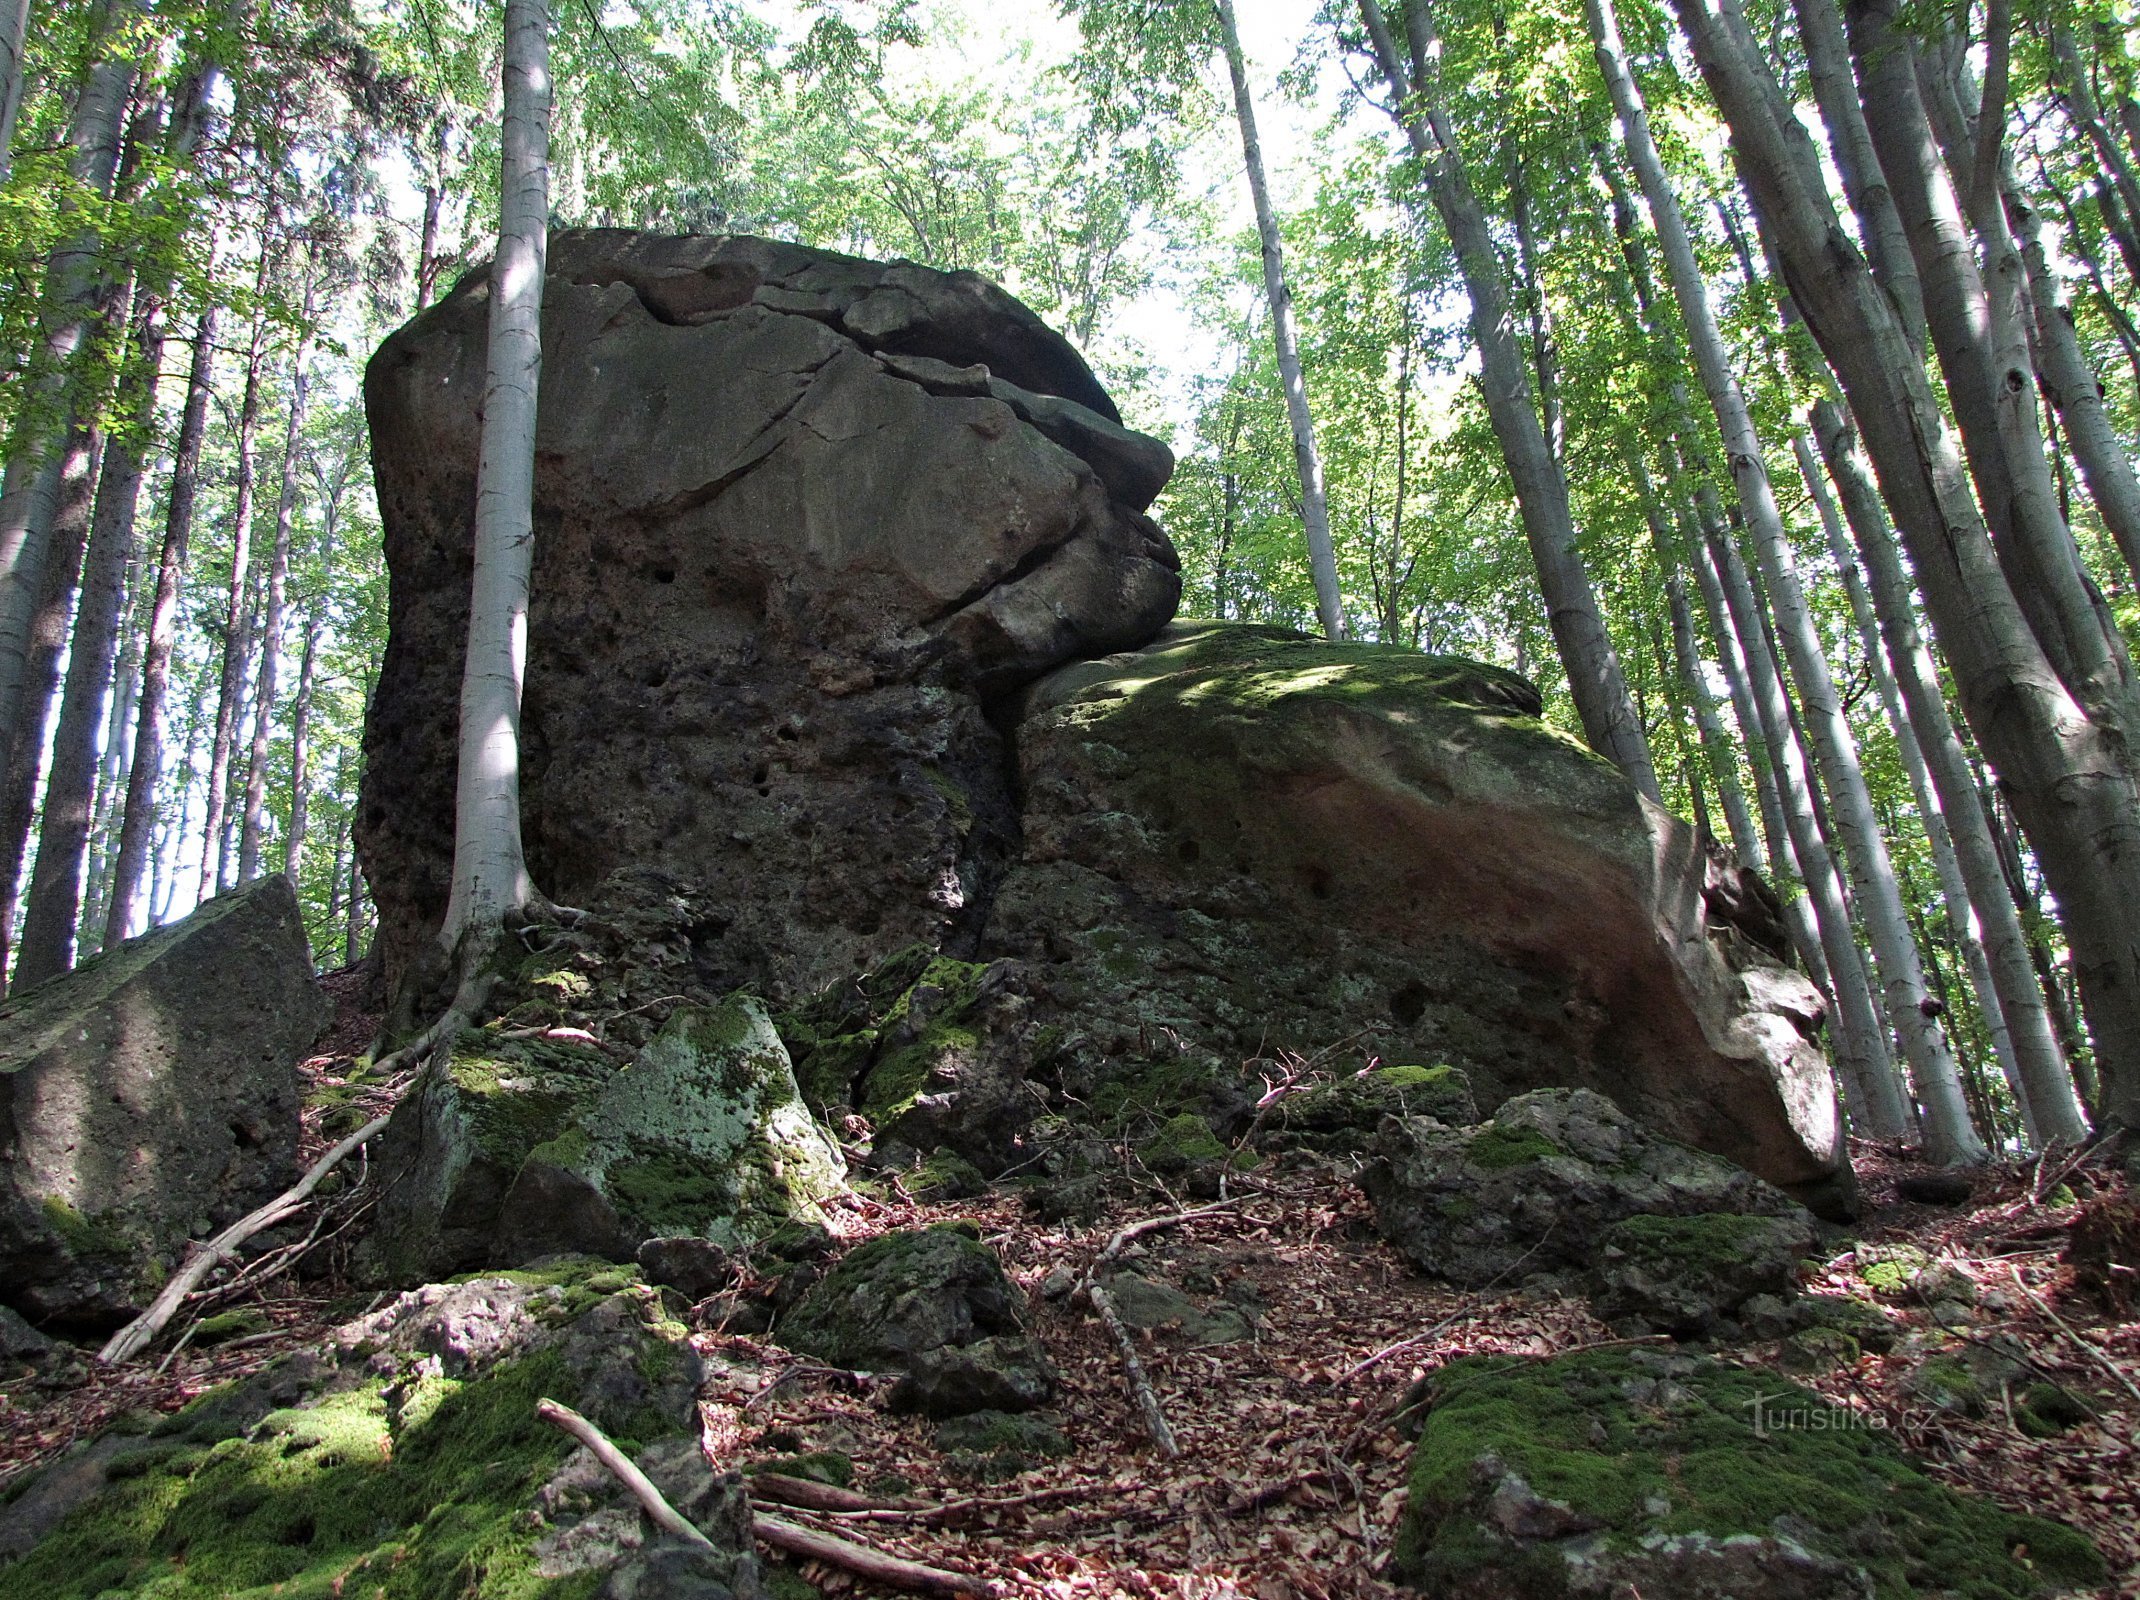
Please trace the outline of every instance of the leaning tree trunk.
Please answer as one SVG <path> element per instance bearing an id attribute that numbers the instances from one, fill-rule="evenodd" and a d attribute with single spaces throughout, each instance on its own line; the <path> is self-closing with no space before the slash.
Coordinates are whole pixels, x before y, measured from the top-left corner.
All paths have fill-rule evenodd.
<path id="1" fill-rule="evenodd" d="M 1462 270 L 1471 307 L 1470 325 L 1481 356 L 1487 412 L 1511 478 L 1558 651 L 1588 743 L 1616 764 L 1647 798 L 1662 803 L 1643 726 L 1579 550 L 1566 478 L 1544 435 L 1530 374 L 1512 323 L 1505 275 L 1482 209 L 1473 192 L 1446 116 L 1434 99 L 1439 49 L 1423 2 L 1409 7 L 1411 66 L 1399 52 L 1377 0 L 1359 0 L 1359 7 L 1401 122 Z"/>
<path id="2" fill-rule="evenodd" d="M 17 961 L 17 982 L 32 983 L 66 971 L 74 965 L 83 883 L 83 866 L 93 815 L 98 758 L 97 744 L 116 651 L 126 572 L 132 556 L 144 452 L 151 448 L 165 338 L 163 306 L 152 292 L 137 315 L 136 362 L 129 376 L 130 431 L 109 441 L 104 452 L 82 583 L 38 833 L 38 845 Z"/>
<path id="3" fill-rule="evenodd" d="M 522 847 L 519 811 L 519 728 L 533 544 L 533 474 L 541 359 L 540 323 L 547 246 L 549 81 L 546 7 L 541 0 L 507 0 L 500 239 L 490 275 L 490 322 L 480 440 L 469 634 L 460 708 L 454 866 L 441 943 L 452 954 L 467 933 L 483 939 L 505 917 L 534 899 Z"/>
<path id="4" fill-rule="evenodd" d="M 1232 0 L 1214 0 L 1231 81 L 1246 170 L 1257 223 L 1265 285 L 1272 312 L 1279 372 L 1301 486 L 1301 508 L 1319 616 L 1325 635 L 1334 641 L 1346 637 L 1322 465 L 1304 384 L 1291 291 L 1285 275 L 1279 228 L 1271 205 L 1250 90 Z"/>
<path id="5" fill-rule="evenodd" d="M 137 718 L 103 941 L 108 948 L 131 936 L 135 901 L 156 835 L 156 790 L 163 758 L 163 718 L 198 483 L 199 465 L 212 382 L 216 310 L 212 305 L 202 316 L 195 335 L 187 395 L 175 444 L 165 530 L 143 652 Z"/>
<path id="6" fill-rule="evenodd" d="M 2069 693 L 2032 633 L 1997 561 L 1946 421 L 1906 331 L 1834 212 L 1816 153 L 1733 0 L 1673 0 L 1706 81 L 1731 130 L 1733 156 L 1764 226 L 1776 242 L 1793 300 L 1842 382 L 1890 507 L 1907 541 L 1921 591 L 1976 740 L 1995 765 L 2060 905 L 2102 1062 L 2104 1119 L 2120 1126 L 2140 1126 L 2140 775 L 2132 766 L 2132 730 L 2117 705 L 2084 707 Z"/>
<path id="7" fill-rule="evenodd" d="M 266 594 L 237 873 L 240 884 L 258 875 L 264 817 L 269 755 L 279 674 L 279 661 L 292 539 L 298 498 L 299 458 L 309 387 L 307 368 L 311 356 L 314 285 L 308 282 L 303 311 L 305 329 L 293 359 L 291 391 L 283 449 L 274 538 Z"/>
<path id="8" fill-rule="evenodd" d="M 2089 71 L 2069 28 L 2056 23 L 2049 29 L 2054 87 L 2062 96 L 2069 120 L 2079 129 L 2095 156 L 2099 167 L 2099 198 L 2106 228 L 2118 245 L 2136 282 L 2140 282 L 2140 182 L 2104 121 L 2091 84 Z"/>
<path id="9" fill-rule="evenodd" d="M 1889 1022 L 1900 1039 L 1926 1116 L 1929 1152 L 1942 1163 L 1981 1160 L 1986 1151 L 1972 1128 L 1955 1064 L 1928 999 L 1920 959 L 1845 717 L 1807 608 L 1757 430 L 1732 368 L 1677 201 L 1649 133 L 1645 105 L 1625 61 L 1611 0 L 1585 0 L 1596 55 L 1619 116 L 1630 161 L 1647 199 L 1696 366 L 1719 424 L 1730 469 L 1766 581 L 1772 615 L 1799 692 L 1799 703 L 1859 891 L 1858 908 L 1865 921 L 1880 971 Z"/>
<path id="10" fill-rule="evenodd" d="M 11 170 L 12 139 L 26 89 L 23 59 L 30 0 L 0 0 L 0 185 L 4 185 Z"/>

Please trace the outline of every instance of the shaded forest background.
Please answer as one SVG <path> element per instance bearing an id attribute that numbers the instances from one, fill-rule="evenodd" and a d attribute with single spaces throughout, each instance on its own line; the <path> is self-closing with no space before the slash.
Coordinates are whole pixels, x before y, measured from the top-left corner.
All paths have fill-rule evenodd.
<path id="1" fill-rule="evenodd" d="M 758 7 L 701 0 L 560 0 L 554 18 L 553 224 L 750 232 L 981 273 L 1004 283 L 1089 353 L 1131 423 L 1169 439 L 1182 462 L 1158 512 L 1185 560 L 1184 613 L 1324 627 L 1303 529 L 1326 499 L 1338 627 L 1350 637 L 1486 659 L 1538 680 L 1552 722 L 1604 749 L 1565 630 L 1571 575 L 1589 588 L 1661 800 L 1779 887 L 1801 957 L 1832 995 L 1840 1074 L 1859 1132 L 1924 1136 L 1942 1156 L 2075 1136 L 2100 1092 L 2067 937 L 2030 840 L 1976 743 L 1948 659 L 1924 656 L 1915 699 L 1904 660 L 1930 630 L 1902 556 L 1863 547 L 1880 498 L 1849 458 L 1847 403 L 1782 287 L 1781 240 L 1763 237 L 1696 55 L 1736 27 L 1826 151 L 1856 98 L 1828 0 L 1737 8 L 1508 0 L 1260 13 L 1229 74 L 1230 10 L 1184 0 L 1082 0 L 1008 19 L 951 2 Z M 495 230 L 500 8 L 431 0 L 370 4 L 35 0 L 1 45 L 0 358 L 7 487 L 0 513 L 0 918 L 14 982 L 37 978 L 264 870 L 293 874 L 322 966 L 360 957 L 369 916 L 351 842 L 365 705 L 384 641 L 386 594 L 358 379 L 371 348 L 489 254 Z M 2071 583 L 2116 682 L 2140 611 L 2130 454 L 2140 436 L 2140 38 L 2114 0 L 1848 8 L 1861 80 L 1902 65 L 1924 108 L 1928 193 L 1945 185 L 1950 249 L 1981 262 L 1979 298 L 2018 308 L 2024 382 L 1998 426 L 2036 429 L 2046 525 L 2070 533 Z M 1669 186 L 1772 492 L 1770 538 L 1738 444 L 1704 403 L 1703 330 L 1675 285 L 1656 183 Z M 1648 113 L 1654 173 L 1624 134 L 1595 44 L 1608 26 Z M 1837 157 L 1821 178 L 1902 309 L 1859 173 Z M 1275 200 L 1261 236 L 1242 185 L 1242 98 L 1261 106 Z M 1527 469 L 1565 481 L 1567 538 L 1548 557 L 1513 485 Z M 1272 306 L 1296 321 L 1301 404 L 1289 411 Z M 1512 445 L 1512 359 L 1543 456 Z M 1954 365 L 1918 310 L 1919 378 Z M 1976 491 L 2006 550 L 2003 502 L 1979 477 Z M 1979 398 L 1938 387 L 1965 432 Z"/>

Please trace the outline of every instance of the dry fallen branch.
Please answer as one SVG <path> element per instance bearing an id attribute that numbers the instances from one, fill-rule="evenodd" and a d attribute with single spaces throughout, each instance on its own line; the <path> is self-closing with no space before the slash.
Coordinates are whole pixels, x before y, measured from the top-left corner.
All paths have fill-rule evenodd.
<path id="1" fill-rule="evenodd" d="M 2018 1268 L 2012 1268 L 2012 1275 L 2016 1284 L 2072 1344 L 2096 1362 L 2133 1396 L 2136 1401 L 2140 1401 L 2140 1387 L 2104 1350 L 2082 1337 L 2026 1282 Z"/>
<path id="2" fill-rule="evenodd" d="M 238 1247 L 256 1235 L 289 1219 L 300 1210 L 318 1186 L 348 1155 L 383 1132 L 391 1117 L 391 1111 L 374 1118 L 320 1156 L 298 1183 L 213 1236 L 166 1283 L 148 1309 L 114 1335 L 99 1352 L 99 1361 L 110 1366 L 127 1360 L 147 1348 L 178 1311 L 187 1297 L 219 1265 L 234 1258 Z M 487 997 L 494 979 L 485 971 L 463 982 L 445 1013 L 410 1045 L 379 1061 L 373 1072 L 384 1077 L 413 1061 L 420 1063 L 408 1089 L 416 1088 L 442 1049 L 450 1049 Z"/>
<path id="3" fill-rule="evenodd" d="M 871 1497 L 852 1490 L 778 1473 L 758 1472 L 750 1476 L 750 1492 L 753 1499 L 824 1512 L 839 1513 L 890 1513 L 905 1515 L 939 1511 L 940 1507 L 912 1499 Z"/>
<path id="4" fill-rule="evenodd" d="M 984 1580 L 919 1564 L 763 1514 L 753 1517 L 753 1532 L 759 1542 L 788 1553 L 832 1565 L 871 1581 L 911 1592 L 992 1600 L 995 1588 Z M 639 1468 L 590 1420 L 547 1397 L 536 1404 L 537 1416 L 578 1440 L 627 1488 L 657 1527 L 701 1549 L 718 1548 L 703 1532 L 678 1513 Z"/>

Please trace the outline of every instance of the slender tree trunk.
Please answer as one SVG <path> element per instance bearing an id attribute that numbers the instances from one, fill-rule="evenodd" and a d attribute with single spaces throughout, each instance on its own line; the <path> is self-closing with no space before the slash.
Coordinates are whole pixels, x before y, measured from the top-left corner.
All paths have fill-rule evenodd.
<path id="1" fill-rule="evenodd" d="M 2032 634 L 1998 564 L 1937 400 L 1891 302 L 1876 285 L 1834 213 L 1816 155 L 1732 0 L 1673 0 L 1703 75 L 1732 132 L 1734 158 L 1765 228 L 1776 243 L 1795 304 L 1842 382 L 1884 492 L 1906 540 L 1930 617 L 1949 660 L 1968 721 L 2020 817 L 2061 907 L 2100 1054 L 2105 1120 L 2120 1127 L 2140 1125 L 2140 788 L 2131 764 L 2130 726 L 2116 703 L 2084 708 L 2068 692 Z"/>
<path id="2" fill-rule="evenodd" d="M 95 349 L 84 341 L 110 294 L 100 229 L 87 221 L 54 251 L 47 265 L 38 339 L 23 386 L 0 493 L 0 749 L 22 748 L 21 727 L 42 715 L 42 708 L 24 701 L 24 675 L 43 586 L 42 575 L 63 478 L 65 450 L 54 446 L 69 438 Z M 71 176 L 86 200 L 109 195 L 114 181 L 135 63 L 112 49 L 124 15 L 114 0 L 95 0 L 86 28 L 92 64 L 79 91 L 69 132 Z"/>
<path id="3" fill-rule="evenodd" d="M 307 406 L 315 289 L 308 281 L 303 312 L 305 330 L 294 357 L 271 561 L 268 577 L 237 875 L 240 884 L 258 875 L 264 817 L 270 744 L 278 684 L 280 647 L 299 482 L 299 455 Z"/>
<path id="4" fill-rule="evenodd" d="M 2101 115 L 2085 62 L 2069 28 L 2054 22 L 2048 31 L 2055 88 L 2062 94 L 2068 116 L 2096 156 L 2100 174 L 2099 198 L 2106 228 L 2118 245 L 2136 282 L 2140 283 L 2140 221 L 2140 184 Z"/>
<path id="5" fill-rule="evenodd" d="M 246 693 L 251 643 L 249 625 L 251 534 L 256 486 L 258 432 L 261 412 L 260 378 L 267 331 L 264 308 L 255 312 L 248 352 L 237 443 L 231 567 L 224 611 L 224 638 L 215 723 L 208 768 L 200 874 L 202 899 L 229 888 L 226 828 L 231 765 L 237 728 Z M 263 239 L 256 279 L 256 294 L 263 298 L 270 275 L 271 250 Z"/>
<path id="6" fill-rule="evenodd" d="M 1934 663 L 1917 627 L 1912 600 L 1914 588 L 1894 544 L 1893 533 L 1852 427 L 1834 401 L 1822 400 L 1812 410 L 1815 438 L 1838 492 L 1870 592 L 1870 600 L 1908 725 L 1932 789 L 1931 800 L 1922 802 L 1929 828 L 1935 814 L 1950 841 L 2025 1091 L 2023 1099 L 2034 1132 L 2044 1138 L 2076 1141 L 2086 1135 L 2066 1059 L 2032 968 L 2022 924 L 1964 751 L 1954 728 Z"/>
<path id="7" fill-rule="evenodd" d="M 1407 9 L 1411 64 L 1398 51 L 1377 0 L 1359 0 L 1360 12 L 1407 138 L 1425 173 L 1431 198 L 1454 247 L 1470 299 L 1472 333 L 1479 349 L 1489 418 L 1513 483 L 1553 634 L 1588 743 L 1616 764 L 1645 796 L 1662 804 L 1645 734 L 1580 552 L 1566 480 L 1545 439 L 1529 372 L 1513 326 L 1500 259 L 1436 93 L 1439 50 L 1423 0 Z"/>
<path id="8" fill-rule="evenodd" d="M 285 841 L 283 870 L 293 883 L 298 883 L 309 822 L 311 776 L 310 728 L 320 639 L 323 631 L 326 600 L 332 581 L 338 519 L 336 498 L 324 495 L 320 556 L 319 589 L 309 604 L 291 727 L 291 809 L 289 829 Z"/>
<path id="9" fill-rule="evenodd" d="M 49 715 L 58 690 L 61 664 L 91 517 L 101 442 L 92 430 L 74 427 L 58 454 L 60 480 L 38 602 L 31 616 L 24 682 L 25 714 L 16 725 L 13 744 L 6 749 L 5 782 L 0 788 L 0 976 L 5 974 L 21 907 L 20 895 Z"/>
<path id="10" fill-rule="evenodd" d="M 1954 1061 L 1926 999 L 1924 976 L 1883 836 L 1858 761 L 1854 736 L 1845 717 L 1801 589 L 1791 545 L 1769 478 L 1763 447 L 1726 351 L 1675 195 L 1649 133 L 1645 106 L 1625 61 L 1611 0 L 1585 0 L 1596 54 L 1619 116 L 1629 157 L 1647 200 L 1698 371 L 1716 415 L 1736 488 L 1766 581 L 1771 612 L 1799 694 L 1799 702 L 1859 892 L 1858 907 L 1865 920 L 1882 978 L 1888 1020 L 1901 1040 L 1926 1117 L 1929 1151 L 1942 1163 L 1980 1160 L 1986 1152 L 1971 1127 Z"/>
<path id="11" fill-rule="evenodd" d="M 146 297 L 136 321 L 136 358 L 123 408 L 131 412 L 128 431 L 108 441 L 104 452 L 82 583 L 38 834 L 38 847 L 16 967 L 18 982 L 33 983 L 69 970 L 74 964 L 83 885 L 82 871 L 93 815 L 100 732 L 116 649 L 126 571 L 132 557 L 144 452 L 151 447 L 165 337 L 164 310 L 153 292 Z"/>
<path id="12" fill-rule="evenodd" d="M 519 810 L 519 729 L 533 541 L 532 510 L 534 453 L 541 360 L 540 322 L 547 244 L 549 91 L 547 11 L 541 0 L 507 0 L 500 245 L 491 269 L 490 329 L 480 448 L 469 635 L 461 701 L 454 868 L 441 942 L 450 955 L 459 949 L 464 933 L 491 925 L 535 899 L 522 851 Z"/>
<path id="13" fill-rule="evenodd" d="M 156 835 L 156 794 L 163 757 L 163 718 L 198 484 L 199 464 L 212 385 L 216 312 L 212 305 L 202 316 L 195 335 L 186 399 L 173 452 L 172 479 L 142 660 L 138 713 L 103 941 L 108 948 L 131 936 L 137 891 Z M 158 907 L 152 885 L 150 906 Z"/>
<path id="14" fill-rule="evenodd" d="M 23 56 L 30 7 L 29 0 L 0 0 L 0 185 L 4 185 L 11 170 L 12 138 L 26 90 Z"/>
<path id="15" fill-rule="evenodd" d="M 1326 637 L 1336 641 L 1345 637 L 1343 606 L 1335 560 L 1322 465 L 1304 384 L 1291 291 L 1285 276 L 1280 234 L 1270 200 L 1245 64 L 1231 0 L 1214 0 L 1233 91 L 1246 171 L 1258 228 L 1266 293 L 1271 306 L 1279 372 L 1292 435 L 1301 489 L 1301 508 L 1320 620 Z"/>

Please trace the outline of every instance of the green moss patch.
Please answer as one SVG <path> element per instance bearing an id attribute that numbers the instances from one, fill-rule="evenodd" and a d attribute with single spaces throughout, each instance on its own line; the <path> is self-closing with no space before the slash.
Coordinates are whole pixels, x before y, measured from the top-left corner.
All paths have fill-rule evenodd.
<path id="1" fill-rule="evenodd" d="M 1552 1158 L 1563 1153 L 1542 1133 L 1530 1128 L 1510 1127 L 1496 1123 L 1486 1125 L 1467 1143 L 1464 1159 L 1470 1164 L 1485 1170 L 1498 1171 Z"/>
<path id="2" fill-rule="evenodd" d="M 1478 1465 L 1491 1456 L 1542 1500 L 1565 1508 L 1559 1531 L 1599 1542 L 1606 1557 L 1637 1561 L 1674 1536 L 1773 1536 L 1780 1526 L 1815 1554 L 1860 1567 L 1883 1600 L 1934 1592 L 1964 1600 L 2014 1600 L 2060 1587 L 2101 1583 L 2105 1567 L 2091 1545 L 2073 1530 L 1958 1494 L 1923 1474 L 1864 1416 L 1834 1411 L 1823 1399 L 1769 1374 L 1717 1362 L 1643 1352 L 1589 1351 L 1547 1360 L 1476 1356 L 1452 1363 L 1430 1379 L 1397 1554 L 1399 1569 L 1433 1593 L 1462 1594 L 1488 1571 L 1505 1585 L 1523 1572 L 1566 1574 L 1567 1540 L 1561 1536 L 1512 1539 L 1482 1512 L 1482 1501 L 1504 1477 Z"/>

